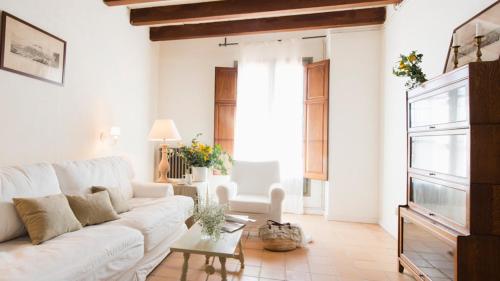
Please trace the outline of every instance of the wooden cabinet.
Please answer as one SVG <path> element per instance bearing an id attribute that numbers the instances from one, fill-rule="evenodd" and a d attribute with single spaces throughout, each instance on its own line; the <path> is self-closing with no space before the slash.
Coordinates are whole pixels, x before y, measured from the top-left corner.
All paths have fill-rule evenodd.
<path id="1" fill-rule="evenodd" d="M 414 95 L 409 99 L 408 106 L 409 114 L 408 118 L 409 122 L 409 130 L 414 131 L 432 129 L 441 129 L 461 127 L 467 127 L 468 117 L 468 111 L 467 107 L 468 101 L 468 80 L 463 80 L 458 82 L 429 92 L 424 94 Z"/>
<path id="2" fill-rule="evenodd" d="M 408 126 L 408 167 L 407 204 L 399 209 L 399 245 L 400 271 L 406 269 L 413 273 L 418 280 L 448 281 L 471 281 L 500 280 L 500 99 L 500 61 L 472 63 L 434 79 L 409 92 L 407 96 Z M 493 252 L 490 247 L 499 247 Z"/>
<path id="3" fill-rule="evenodd" d="M 469 219 L 470 213 L 467 207 L 469 200 L 469 188 L 464 185 L 410 173 L 408 179 L 408 205 L 413 209 L 428 216 L 444 224 L 460 230 L 464 233 L 468 233 L 469 229 Z"/>
<path id="4" fill-rule="evenodd" d="M 459 182 L 468 183 L 469 167 L 469 156 L 468 152 L 469 142 L 469 131 L 461 129 L 459 130 L 433 131 L 415 133 L 409 134 L 409 146 L 410 150 L 409 161 L 409 171 L 416 173 L 444 179 L 448 179 Z"/>
<path id="5" fill-rule="evenodd" d="M 401 240 L 400 245 L 400 259 L 403 265 L 411 270 L 420 280 L 449 281 L 456 280 L 455 265 L 455 261 L 457 258 L 457 238 L 460 234 L 452 230 L 435 224 L 430 220 L 416 213 L 404 208 L 400 210 L 400 220 L 399 224 Z"/>

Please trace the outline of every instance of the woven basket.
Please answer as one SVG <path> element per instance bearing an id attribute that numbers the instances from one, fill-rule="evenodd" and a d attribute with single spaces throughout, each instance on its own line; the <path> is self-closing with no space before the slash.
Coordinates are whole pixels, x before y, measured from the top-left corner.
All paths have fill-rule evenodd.
<path id="1" fill-rule="evenodd" d="M 280 252 L 289 251 L 293 250 L 301 246 L 302 240 L 302 232 L 299 226 L 290 224 L 290 223 L 281 224 L 272 220 L 268 220 L 266 225 L 261 226 L 259 229 L 259 236 L 263 243 L 264 249 L 271 251 L 276 251 Z"/>

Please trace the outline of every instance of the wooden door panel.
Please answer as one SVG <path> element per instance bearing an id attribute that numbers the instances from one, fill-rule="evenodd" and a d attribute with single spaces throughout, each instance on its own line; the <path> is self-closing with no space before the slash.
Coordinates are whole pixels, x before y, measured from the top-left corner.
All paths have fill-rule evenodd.
<path id="1" fill-rule="evenodd" d="M 306 135 L 306 139 L 309 141 L 323 140 L 325 132 L 324 131 L 325 127 L 324 121 L 324 117 L 326 113 L 325 111 L 326 109 L 323 102 L 317 103 L 310 103 L 306 104 L 306 122 L 307 120 L 306 127 L 307 128 Z"/>
<path id="2" fill-rule="evenodd" d="M 304 173 L 305 177 L 311 179 L 324 180 L 328 180 L 328 114 L 329 106 L 328 102 L 329 94 L 329 60 L 327 60 L 307 65 L 306 64 L 305 79 L 305 87 L 304 116 L 305 120 L 304 137 L 304 156 L 305 154 Z"/>
<path id="3" fill-rule="evenodd" d="M 232 155 L 234 143 L 234 133 L 236 108 L 237 90 L 237 68 L 216 67 L 215 72 L 215 93 L 214 116 L 214 144 L 220 144 L 225 151 Z"/>
<path id="4" fill-rule="evenodd" d="M 234 144 L 234 140 L 233 139 L 229 140 L 225 140 L 219 139 L 215 141 L 215 144 L 217 144 L 221 145 L 222 149 L 228 153 L 232 155 L 233 153 Z"/>
<path id="5" fill-rule="evenodd" d="M 307 65 L 307 69 L 306 73 L 307 77 L 307 85 L 306 96 L 307 100 L 318 99 L 323 99 L 327 98 L 328 92 L 326 88 L 328 85 L 328 69 L 326 69 L 324 61 L 319 62 Z"/>
<path id="6" fill-rule="evenodd" d="M 215 139 L 234 139 L 234 122 L 236 110 L 236 105 L 230 104 L 216 104 L 215 107 L 216 120 L 218 121 L 215 125 Z"/>
<path id="7" fill-rule="evenodd" d="M 215 96 L 216 102 L 236 102 L 237 82 L 237 68 L 230 68 L 216 67 Z"/>
<path id="8" fill-rule="evenodd" d="M 311 141 L 307 142 L 306 147 L 306 152 L 307 158 L 305 159 L 306 161 L 306 170 L 307 170 L 309 174 L 320 175 L 327 171 L 323 170 L 324 165 L 323 165 L 322 161 L 317 161 L 317 159 L 323 159 L 324 150 L 323 147 L 323 142 L 322 140 L 318 140 L 316 141 Z"/>

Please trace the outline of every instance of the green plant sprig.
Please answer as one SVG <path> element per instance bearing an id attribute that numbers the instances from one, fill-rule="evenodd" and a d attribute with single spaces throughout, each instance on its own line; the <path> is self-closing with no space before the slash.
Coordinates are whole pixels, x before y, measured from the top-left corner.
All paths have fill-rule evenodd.
<path id="1" fill-rule="evenodd" d="M 218 240 L 221 236 L 222 228 L 225 222 L 225 215 L 226 207 L 215 202 L 210 201 L 202 206 L 198 206 L 194 213 L 194 219 L 200 223 L 202 227 L 202 232 L 210 237 L 214 240 Z"/>
<path id="2" fill-rule="evenodd" d="M 401 54 L 400 59 L 397 64 L 393 69 L 393 74 L 398 77 L 407 77 L 410 79 L 404 85 L 410 90 L 415 88 L 421 84 L 427 81 L 426 76 L 423 72 L 419 64 L 422 63 L 423 54 L 418 54 L 417 51 L 412 51 L 408 56 Z"/>

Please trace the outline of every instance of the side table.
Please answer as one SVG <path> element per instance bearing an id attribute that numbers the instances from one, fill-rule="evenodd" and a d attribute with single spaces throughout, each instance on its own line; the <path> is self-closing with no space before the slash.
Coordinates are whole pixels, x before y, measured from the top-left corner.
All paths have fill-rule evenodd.
<path id="1" fill-rule="evenodd" d="M 195 210 L 205 199 L 205 195 L 208 189 L 208 182 L 192 182 L 191 184 L 177 183 L 172 183 L 174 191 L 174 195 L 179 195 L 191 197 L 193 199 Z M 195 218 L 191 217 L 186 220 L 186 225 L 190 228 L 194 223 L 194 219 Z"/>

